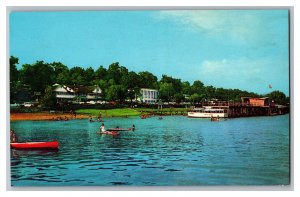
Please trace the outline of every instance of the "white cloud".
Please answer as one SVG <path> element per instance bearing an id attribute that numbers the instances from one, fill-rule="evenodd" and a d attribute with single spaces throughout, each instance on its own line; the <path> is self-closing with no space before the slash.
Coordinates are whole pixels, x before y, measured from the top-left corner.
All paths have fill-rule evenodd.
<path id="1" fill-rule="evenodd" d="M 274 75 L 278 75 L 277 71 L 273 72 L 274 70 L 270 72 L 269 70 L 272 60 L 268 59 L 263 59 L 255 60 L 243 57 L 244 58 L 233 59 L 211 60 L 207 60 L 203 61 L 199 67 L 198 73 L 198 77 L 204 80 L 205 84 L 213 85 L 217 87 L 232 88 L 238 88 L 251 91 L 259 91 L 260 87 L 265 87 L 269 84 L 275 83 L 274 79 Z"/>
<path id="2" fill-rule="evenodd" d="M 205 74 L 210 75 L 212 74 L 217 75 L 215 74 L 228 78 L 240 77 L 247 78 L 254 76 L 261 75 L 264 70 L 265 70 L 266 64 L 268 65 L 268 64 L 267 60 L 251 60 L 247 58 L 238 58 L 240 59 L 227 60 L 229 59 L 215 60 L 207 60 L 203 61 L 200 67 L 200 71 Z"/>
<path id="3" fill-rule="evenodd" d="M 248 44 L 263 44 L 260 42 L 267 43 L 274 43 L 274 33 L 270 27 L 274 21 L 278 19 L 278 17 L 275 13 L 274 17 L 267 15 L 270 13 L 268 12 L 249 10 L 191 10 L 187 11 L 183 10 L 181 11 L 161 11 L 157 17 L 161 20 L 170 20 L 184 26 L 184 28 L 189 28 L 190 30 L 202 33 L 207 36 L 211 37 L 215 39 L 226 39 L 235 42 L 233 43 Z M 288 15 L 283 15 L 286 17 Z"/>

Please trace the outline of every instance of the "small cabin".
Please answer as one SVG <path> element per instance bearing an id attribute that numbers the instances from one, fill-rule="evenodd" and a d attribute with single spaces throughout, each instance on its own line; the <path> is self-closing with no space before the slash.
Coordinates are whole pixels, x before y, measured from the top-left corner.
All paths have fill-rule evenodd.
<path id="1" fill-rule="evenodd" d="M 244 104 L 248 104 L 252 106 L 269 106 L 270 104 L 270 99 L 268 97 L 258 98 L 245 97 L 241 97 L 243 105 Z"/>

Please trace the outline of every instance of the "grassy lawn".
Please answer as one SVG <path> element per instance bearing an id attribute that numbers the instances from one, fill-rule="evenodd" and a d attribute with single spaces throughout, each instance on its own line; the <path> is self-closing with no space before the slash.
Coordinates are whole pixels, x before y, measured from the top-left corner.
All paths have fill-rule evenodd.
<path id="1" fill-rule="evenodd" d="M 81 114 L 85 114 L 93 116 L 99 116 L 101 114 L 102 117 L 114 117 L 131 116 L 137 116 L 141 114 L 140 112 L 134 109 L 124 108 L 122 109 L 111 109 L 107 110 L 97 109 L 84 109 L 76 110 L 76 113 Z"/>
<path id="2" fill-rule="evenodd" d="M 102 117 L 113 117 L 132 116 L 138 116 L 142 114 L 148 113 L 150 114 L 154 112 L 161 112 L 159 111 L 168 112 L 185 112 L 188 110 L 184 108 L 163 108 L 161 111 L 161 109 L 141 108 L 134 108 L 136 109 L 125 108 L 119 109 L 121 108 L 117 109 L 110 109 L 106 110 L 98 109 L 84 109 L 76 110 L 76 113 L 81 114 L 88 115 L 96 117 L 100 115 L 100 113 Z"/>
<path id="3" fill-rule="evenodd" d="M 146 112 L 150 112 L 148 113 L 162 111 L 168 112 L 173 111 L 181 112 L 185 112 L 188 110 L 184 108 L 166 108 L 160 109 L 154 108 L 156 109 L 144 108 L 136 108 L 136 110 L 142 112 L 140 111 Z"/>

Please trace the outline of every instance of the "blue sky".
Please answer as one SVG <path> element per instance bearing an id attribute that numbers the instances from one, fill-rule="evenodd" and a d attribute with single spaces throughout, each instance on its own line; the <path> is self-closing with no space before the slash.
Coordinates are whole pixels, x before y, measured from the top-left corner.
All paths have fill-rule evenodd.
<path id="1" fill-rule="evenodd" d="M 96 69 L 101 65 L 107 68 L 112 62 L 117 62 L 135 72 L 150 71 L 159 78 L 164 74 L 187 81 L 201 80 L 205 85 L 212 85 L 216 87 L 235 88 L 264 94 L 274 90 L 279 90 L 289 95 L 289 43 L 288 10 L 282 10 L 174 10 L 172 11 L 107 11 L 47 12 L 13 12 L 10 16 L 10 54 L 19 58 L 20 65 L 27 63 L 33 63 L 40 59 L 46 62 L 60 61 L 70 67 L 79 66 L 86 68 L 90 66 Z M 270 83 L 273 88 L 268 88 Z"/>

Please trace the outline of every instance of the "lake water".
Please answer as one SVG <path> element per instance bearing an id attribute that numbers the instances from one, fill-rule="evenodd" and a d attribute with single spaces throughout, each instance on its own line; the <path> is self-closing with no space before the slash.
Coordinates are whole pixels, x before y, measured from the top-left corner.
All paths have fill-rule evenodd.
<path id="1" fill-rule="evenodd" d="M 57 121 L 17 121 L 11 123 L 11 128 L 15 130 L 21 141 L 47 141 L 57 139 L 60 143 L 59 151 L 35 150 L 11 150 L 11 186 L 112 186 L 116 185 L 137 186 L 190 186 L 225 185 L 285 185 L 290 183 L 290 173 L 289 114 L 284 116 L 240 118 L 230 119 L 213 122 L 207 119 L 192 119 L 182 116 L 168 116 L 159 121 L 157 117 L 142 119 L 137 117 L 104 119 L 106 128 L 118 126 L 123 127 L 130 127 L 134 123 L 137 129 L 133 132 L 124 131 L 117 137 L 97 134 L 101 123 L 95 122 L 91 123 L 86 120 Z"/>

